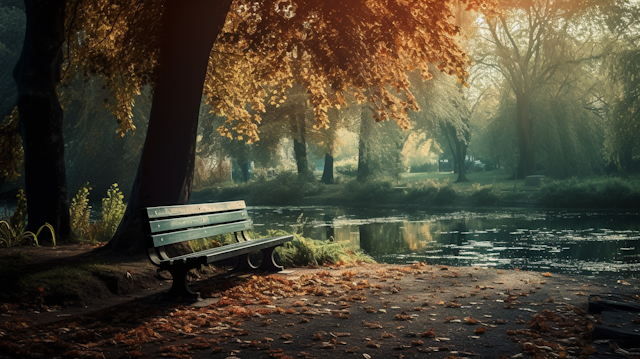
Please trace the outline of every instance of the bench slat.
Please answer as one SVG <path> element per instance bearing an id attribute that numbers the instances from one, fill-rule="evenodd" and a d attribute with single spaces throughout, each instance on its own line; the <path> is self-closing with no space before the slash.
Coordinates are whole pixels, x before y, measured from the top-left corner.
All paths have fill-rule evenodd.
<path id="1" fill-rule="evenodd" d="M 244 209 L 246 208 L 245 201 L 232 201 L 230 202 L 208 203 L 202 204 L 180 205 L 161 207 L 150 207 L 146 208 L 147 214 L 149 219 L 172 217 L 194 215 L 207 213 L 220 212 Z"/>
<path id="2" fill-rule="evenodd" d="M 177 263 L 201 259 L 205 263 L 211 263 L 244 254 L 279 245 L 291 240 L 294 237 L 291 235 L 277 237 L 256 239 L 249 241 L 230 244 L 194 253 L 178 256 L 165 260 L 160 263 L 160 269 L 168 269 L 174 262 Z M 206 256 L 206 262 L 204 259 Z"/>
<path id="3" fill-rule="evenodd" d="M 150 229 L 152 234 L 169 231 L 209 225 L 213 225 L 246 220 L 249 218 L 246 210 L 242 210 L 238 211 L 204 215 L 199 216 L 185 217 L 158 220 L 150 222 Z"/>
<path id="4" fill-rule="evenodd" d="M 186 230 L 178 232 L 174 232 L 161 234 L 151 235 L 155 247 L 178 243 L 185 241 L 204 238 L 212 236 L 253 229 L 252 228 L 252 221 L 248 219 L 239 222 L 224 224 L 220 224 L 199 228 Z"/>

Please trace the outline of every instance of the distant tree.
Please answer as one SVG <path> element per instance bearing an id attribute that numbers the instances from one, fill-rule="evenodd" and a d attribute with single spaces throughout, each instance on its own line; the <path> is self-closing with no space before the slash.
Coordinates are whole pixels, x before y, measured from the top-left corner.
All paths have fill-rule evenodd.
<path id="1" fill-rule="evenodd" d="M 536 92 L 553 78 L 563 66 L 599 57 L 602 53 L 597 51 L 591 37 L 584 32 L 591 28 L 583 23 L 583 15 L 603 2 L 593 1 L 548 1 L 536 0 L 524 2 L 516 0 L 504 0 L 501 4 L 505 12 L 499 16 L 487 19 L 481 33 L 491 46 L 482 51 L 477 51 L 477 61 L 496 70 L 505 78 L 516 100 L 514 117 L 516 125 L 519 151 L 519 160 L 517 168 L 517 178 L 523 178 L 536 172 L 536 163 L 531 108 L 532 99 Z"/>
<path id="2" fill-rule="evenodd" d="M 605 137 L 605 153 L 608 159 L 618 164 L 623 171 L 630 172 L 640 172 L 640 146 L 637 139 L 640 135 L 640 10 L 640 4 L 632 1 L 620 1 L 605 10 L 607 26 L 615 36 L 615 45 L 605 62 L 606 73 L 610 79 L 611 85 L 608 93 L 603 90 L 598 98 L 600 102 L 599 110 L 603 111 L 606 118 Z"/>

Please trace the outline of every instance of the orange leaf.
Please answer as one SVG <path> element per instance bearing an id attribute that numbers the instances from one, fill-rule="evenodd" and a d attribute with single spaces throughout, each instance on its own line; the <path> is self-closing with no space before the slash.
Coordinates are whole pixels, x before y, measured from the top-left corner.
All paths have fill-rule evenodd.
<path id="1" fill-rule="evenodd" d="M 541 276 L 548 277 L 552 277 L 553 275 L 549 272 L 545 272 L 541 274 L 543 275 Z"/>
<path id="2" fill-rule="evenodd" d="M 586 345 L 583 349 L 582 354 L 587 355 L 591 355 L 597 353 L 597 349 L 589 345 Z"/>

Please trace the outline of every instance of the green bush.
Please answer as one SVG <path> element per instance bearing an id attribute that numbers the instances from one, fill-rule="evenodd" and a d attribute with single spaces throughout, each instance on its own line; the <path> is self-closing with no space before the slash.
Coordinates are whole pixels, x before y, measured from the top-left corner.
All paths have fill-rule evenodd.
<path id="1" fill-rule="evenodd" d="M 358 162 L 356 157 L 352 157 L 346 159 L 335 162 L 334 166 L 335 172 L 343 176 L 348 177 L 355 177 L 357 174 Z"/>
<path id="2" fill-rule="evenodd" d="M 91 209 L 88 198 L 91 188 L 88 183 L 79 190 L 72 200 L 70 207 L 70 219 L 72 234 L 77 241 L 83 238 L 87 238 L 90 236 L 91 228 L 89 221 Z"/>
<path id="3" fill-rule="evenodd" d="M 260 182 L 252 182 L 249 188 L 250 203 L 256 205 L 264 204 L 285 205 L 291 205 L 301 202 L 305 194 L 307 182 L 299 178 L 297 173 L 289 172 L 282 172 L 272 179 Z"/>
<path id="4" fill-rule="evenodd" d="M 433 180 L 429 180 L 424 182 L 419 182 L 410 186 L 405 195 L 407 202 L 423 204 L 446 205 L 452 204 L 459 196 L 457 191 L 450 182 L 446 181 L 441 183 Z"/>
<path id="5" fill-rule="evenodd" d="M 125 213 L 127 205 L 123 202 L 124 196 L 118 187 L 117 183 L 115 183 L 107 190 L 107 197 L 102 199 L 102 220 L 98 223 L 99 229 L 99 234 L 98 241 L 107 241 L 114 235 Z"/>
<path id="6" fill-rule="evenodd" d="M 347 183 L 344 190 L 344 198 L 350 202 L 365 202 L 378 203 L 382 201 L 386 201 L 394 197 L 401 196 L 399 192 L 394 189 L 391 181 L 369 181 L 362 183 L 354 180 Z"/>
<path id="7" fill-rule="evenodd" d="M 589 180 L 578 180 L 575 176 L 569 179 L 560 181 L 558 180 L 547 181 L 541 186 L 540 193 L 541 198 L 544 204 L 549 207 L 582 208 L 640 208 L 640 189 L 638 181 L 627 180 L 613 177 L 603 179 Z"/>
<path id="8" fill-rule="evenodd" d="M 74 197 L 70 206 L 70 215 L 73 240 L 83 242 L 87 242 L 108 241 L 115 233 L 126 210 L 126 205 L 123 201 L 124 197 L 117 184 L 113 184 L 108 190 L 105 198 L 102 199 L 102 211 L 100 220 L 93 222 L 90 221 L 91 207 L 88 199 L 91 188 L 88 183 L 82 187 Z"/>
<path id="9" fill-rule="evenodd" d="M 493 206 L 498 204 L 502 201 L 502 196 L 501 192 L 492 185 L 485 185 L 485 186 L 474 184 L 474 191 L 470 197 L 473 203 L 477 205 L 484 206 Z"/>

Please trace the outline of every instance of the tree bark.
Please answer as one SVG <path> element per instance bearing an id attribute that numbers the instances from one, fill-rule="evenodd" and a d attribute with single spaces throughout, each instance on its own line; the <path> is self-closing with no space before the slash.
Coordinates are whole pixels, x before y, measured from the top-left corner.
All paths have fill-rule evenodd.
<path id="1" fill-rule="evenodd" d="M 144 252 L 146 247 L 143 235 L 140 211 L 144 207 L 184 204 L 188 203 L 192 187 L 198 119 L 202 93 L 210 52 L 214 42 L 221 30 L 232 0 L 219 1 L 199 0 L 182 1 L 168 0 L 163 15 L 160 65 L 156 73 L 156 84 L 153 98 L 148 130 L 137 174 L 126 213 L 114 237 L 107 245 L 107 249 L 118 252 L 126 252 L 133 254 Z"/>
<path id="2" fill-rule="evenodd" d="M 46 222 L 52 225 L 58 238 L 67 239 L 70 233 L 69 204 L 64 157 L 63 124 L 63 112 L 57 97 L 56 87 L 60 80 L 60 69 L 63 57 L 62 50 L 64 40 L 65 0 L 24 0 L 27 22 L 26 31 L 21 56 L 14 69 L 13 75 L 17 85 L 21 136 L 23 141 L 25 170 L 25 183 L 28 206 L 28 230 L 35 231 Z"/>
<path id="3" fill-rule="evenodd" d="M 306 178 L 312 175 L 308 163 L 308 159 L 306 147 L 306 132 L 305 119 L 304 114 L 298 114 L 293 114 L 293 132 L 297 134 L 297 138 L 294 138 L 294 152 L 296 163 L 298 176 Z"/>
<path id="4" fill-rule="evenodd" d="M 358 150 L 358 164 L 356 180 L 361 183 L 363 183 L 371 179 L 373 172 L 370 163 L 371 159 L 370 148 L 370 144 L 372 132 L 372 119 L 367 116 L 368 111 L 363 108 L 362 113 L 359 131 Z"/>
<path id="5" fill-rule="evenodd" d="M 468 129 L 462 134 L 464 139 L 459 138 L 458 130 L 452 124 L 446 124 L 447 128 L 445 134 L 446 137 L 454 157 L 454 173 L 458 174 L 456 183 L 467 182 L 466 173 L 466 166 L 465 162 L 470 134 Z"/>
<path id="6" fill-rule="evenodd" d="M 333 172 L 334 172 L 333 168 L 334 160 L 333 156 L 326 152 L 325 156 L 323 173 L 321 178 L 321 182 L 325 184 L 333 184 L 334 182 L 334 176 Z"/>
<path id="7" fill-rule="evenodd" d="M 532 128 L 529 114 L 530 94 L 526 90 L 522 92 L 524 93 L 516 94 L 517 100 L 516 108 L 517 114 L 517 127 L 519 143 L 519 161 L 517 171 L 517 179 L 523 179 L 527 176 L 532 175 L 536 173 L 536 169 L 532 135 Z"/>
<path id="8" fill-rule="evenodd" d="M 250 178 L 250 174 L 249 171 L 250 163 L 247 161 L 243 161 L 245 162 L 240 163 L 240 167 L 242 172 L 243 178 L 243 182 L 248 182 Z"/>

